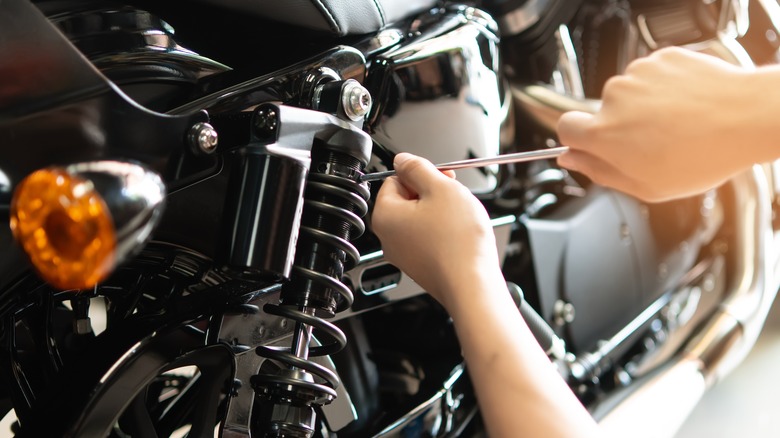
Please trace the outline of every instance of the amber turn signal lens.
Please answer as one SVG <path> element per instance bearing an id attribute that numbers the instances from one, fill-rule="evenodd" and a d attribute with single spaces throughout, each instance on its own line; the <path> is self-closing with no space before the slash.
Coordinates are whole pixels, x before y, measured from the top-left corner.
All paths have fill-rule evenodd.
<path id="1" fill-rule="evenodd" d="M 10 224 L 15 238 L 23 247 L 41 277 L 54 286 L 63 289 L 84 289 L 92 287 L 107 276 L 112 271 L 114 264 L 116 241 L 113 221 L 105 203 L 89 181 L 70 174 L 62 169 L 51 168 L 37 171 L 25 178 L 16 189 L 12 200 Z"/>

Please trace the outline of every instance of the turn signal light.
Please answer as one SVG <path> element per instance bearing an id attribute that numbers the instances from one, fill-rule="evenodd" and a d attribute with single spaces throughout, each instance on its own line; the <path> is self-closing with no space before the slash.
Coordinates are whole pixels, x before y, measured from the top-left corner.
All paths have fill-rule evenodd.
<path id="1" fill-rule="evenodd" d="M 92 287 L 111 273 L 115 264 L 115 250 L 117 242 L 114 224 L 108 207 L 91 182 L 60 168 L 50 168 L 36 171 L 23 180 L 16 189 L 12 200 L 10 224 L 15 238 L 22 246 L 41 277 L 54 286 L 63 289 L 84 289 Z"/>
<path id="2" fill-rule="evenodd" d="M 64 168 L 51 168 L 38 170 L 19 183 L 15 190 L 11 205 L 11 226 L 14 236 L 26 252 L 41 277 L 54 286 L 64 290 L 90 288 L 110 275 L 116 266 L 139 251 L 150 238 L 162 215 L 166 193 L 165 186 L 160 176 L 138 164 L 120 161 L 92 161 L 72 164 Z"/>

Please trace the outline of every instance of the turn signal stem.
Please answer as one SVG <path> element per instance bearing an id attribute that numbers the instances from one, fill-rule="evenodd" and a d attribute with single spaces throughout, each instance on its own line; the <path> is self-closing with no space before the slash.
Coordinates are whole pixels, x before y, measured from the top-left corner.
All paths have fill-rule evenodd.
<path id="1" fill-rule="evenodd" d="M 60 289 L 88 289 L 107 277 L 117 265 L 144 245 L 161 216 L 165 190 L 161 178 L 156 174 L 136 164 L 113 161 L 100 161 L 74 164 L 64 168 L 47 168 L 36 171 L 19 183 L 12 198 L 10 224 L 15 238 L 26 252 L 39 275 L 47 282 Z"/>

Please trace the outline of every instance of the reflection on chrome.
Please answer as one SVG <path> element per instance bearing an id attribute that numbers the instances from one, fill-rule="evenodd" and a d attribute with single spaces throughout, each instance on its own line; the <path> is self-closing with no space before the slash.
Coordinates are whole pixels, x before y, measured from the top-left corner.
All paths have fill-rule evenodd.
<path id="1" fill-rule="evenodd" d="M 367 82 L 376 102 L 392 102 L 375 108 L 370 118 L 374 139 L 394 152 L 407 151 L 427 158 L 434 162 L 445 162 L 498 155 L 501 126 L 508 112 L 504 95 L 504 88 L 499 78 L 499 52 L 495 23 L 485 14 L 475 8 L 461 8 L 435 17 L 425 17 L 411 33 L 419 33 L 418 37 L 378 57 L 369 68 Z M 473 191 L 479 193 L 491 192 L 496 187 L 498 166 L 492 167 L 458 171 L 458 179 Z"/>
<path id="2" fill-rule="evenodd" d="M 424 431 L 424 435 L 433 437 L 446 436 L 452 432 L 458 430 L 470 422 L 476 414 L 476 403 L 472 400 L 464 400 L 464 394 L 455 389 L 465 371 L 465 367 L 461 364 L 454 368 L 449 377 L 444 383 L 442 388 L 430 398 L 384 429 L 373 437 L 407 437 L 412 429 L 416 435 Z"/>

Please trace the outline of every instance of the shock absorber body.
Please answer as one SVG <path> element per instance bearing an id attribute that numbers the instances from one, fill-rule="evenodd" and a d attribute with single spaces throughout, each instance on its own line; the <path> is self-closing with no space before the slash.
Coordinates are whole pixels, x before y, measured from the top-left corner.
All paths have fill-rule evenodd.
<path id="1" fill-rule="evenodd" d="M 280 350 L 264 346 L 257 347 L 257 353 L 287 366 L 273 374 L 254 375 L 252 383 L 259 396 L 265 399 L 268 409 L 259 416 L 264 430 L 272 436 L 311 436 L 314 426 L 314 406 L 331 402 L 336 396 L 335 388 L 341 384 L 338 376 L 329 369 L 311 361 L 311 357 L 335 354 L 346 345 L 345 335 L 338 328 L 324 320 L 351 306 L 353 299 L 351 290 L 340 281 L 344 271 L 357 261 L 359 253 L 348 241 L 362 234 L 364 227 L 361 217 L 367 212 L 368 187 L 356 181 L 356 176 L 366 162 L 351 155 L 335 151 L 327 145 L 318 144 L 312 152 L 312 166 L 305 190 L 304 205 L 297 250 L 290 281 L 283 286 L 280 305 L 265 305 L 264 310 L 269 313 L 296 321 L 290 350 Z M 321 345 L 311 347 L 313 330 L 320 335 Z"/>
<path id="2" fill-rule="evenodd" d="M 239 195 L 228 212 L 236 218 L 229 222 L 227 261 L 245 273 L 290 279 L 283 285 L 279 304 L 265 306 L 263 311 L 295 321 L 290 348 L 259 346 L 255 352 L 277 366 L 276 371 L 264 371 L 252 377 L 251 383 L 257 397 L 251 420 L 252 431 L 274 437 L 309 437 L 314 433 L 315 408 L 335 399 L 340 380 L 336 373 L 313 361 L 313 357 L 334 354 L 347 344 L 342 331 L 326 320 L 351 306 L 353 299 L 351 289 L 341 282 L 341 277 L 359 258 L 358 250 L 348 241 L 363 233 L 365 226 L 361 218 L 368 210 L 368 184 L 357 182 L 370 157 L 372 141 L 362 129 L 362 117 L 354 118 L 338 104 L 340 118 L 323 112 L 266 104 L 255 109 L 253 138 L 271 137 L 243 151 L 242 165 L 234 179 L 234 187 Z M 349 80 L 337 84 L 342 95 L 354 97 L 357 81 Z M 266 237 L 257 238 L 260 225 Z M 317 334 L 317 345 L 313 345 L 313 334 Z M 274 193 L 286 187 L 290 189 L 283 193 Z"/>

